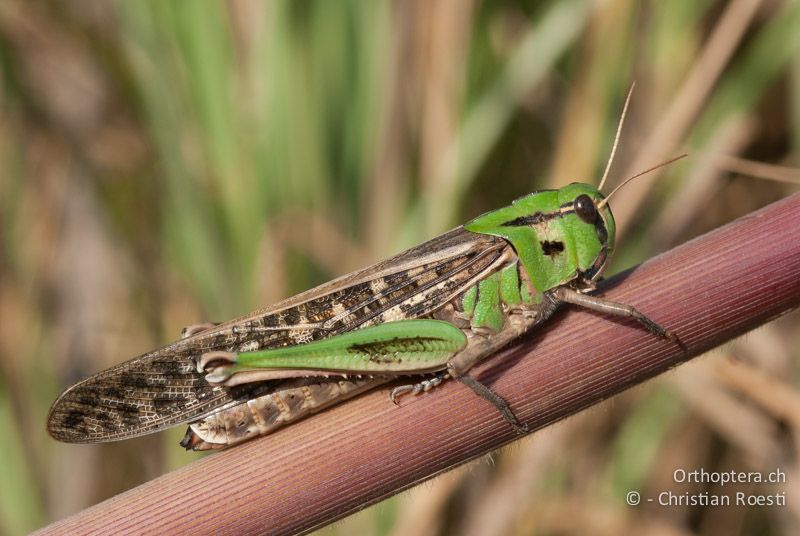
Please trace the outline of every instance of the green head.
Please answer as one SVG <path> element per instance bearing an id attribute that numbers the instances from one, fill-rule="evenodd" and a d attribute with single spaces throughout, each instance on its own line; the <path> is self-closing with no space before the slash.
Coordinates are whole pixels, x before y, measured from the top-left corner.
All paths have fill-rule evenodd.
<path id="1" fill-rule="evenodd" d="M 601 275 L 614 248 L 615 224 L 611 211 L 598 189 L 590 185 L 579 183 L 574 183 L 557 190 L 547 190 L 535 192 L 513 202 L 510 206 L 487 213 L 471 221 L 464 226 L 468 231 L 498 236 L 508 240 L 516 252 L 532 284 L 538 292 L 543 292 L 558 286 L 574 282 L 579 286 L 591 286 Z"/>

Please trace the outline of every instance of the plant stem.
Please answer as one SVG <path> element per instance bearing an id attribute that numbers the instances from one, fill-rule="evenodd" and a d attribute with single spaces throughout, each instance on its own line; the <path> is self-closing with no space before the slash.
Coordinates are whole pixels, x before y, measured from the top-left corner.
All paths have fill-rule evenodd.
<path id="1" fill-rule="evenodd" d="M 343 404 L 270 435 L 208 457 L 142 485 L 43 529 L 42 534 L 101 533 L 189 533 L 286 534 L 313 530 L 520 438 L 491 406 L 458 382 L 451 381 L 427 394 L 403 399 L 399 408 L 390 403 L 384 388 Z M 489 385 L 508 401 L 518 418 L 537 430 L 637 384 L 798 307 L 800 295 L 800 194 L 796 194 L 674 249 L 606 282 L 600 290 L 604 297 L 632 305 L 678 335 L 688 350 L 654 337 L 634 322 L 568 308 L 539 332 L 479 365 L 470 373 Z"/>

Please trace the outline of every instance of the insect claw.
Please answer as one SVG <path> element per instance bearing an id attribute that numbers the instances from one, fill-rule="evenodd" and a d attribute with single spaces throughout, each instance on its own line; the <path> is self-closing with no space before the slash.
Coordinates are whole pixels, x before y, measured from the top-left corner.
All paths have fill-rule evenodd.
<path id="1" fill-rule="evenodd" d="M 397 397 L 408 393 L 414 393 L 416 385 L 404 385 L 400 386 L 394 388 L 391 392 L 389 396 L 390 400 L 396 405 L 400 405 L 397 400 Z"/>
<path id="2" fill-rule="evenodd" d="M 680 347 L 684 354 L 688 354 L 688 347 L 680 339 L 676 334 L 670 331 L 665 331 L 664 338 L 665 338 Z"/>
<path id="3" fill-rule="evenodd" d="M 530 430 L 529 424 L 525 423 L 517 424 L 512 422 L 510 424 L 513 430 L 519 435 L 523 435 L 527 434 Z"/>

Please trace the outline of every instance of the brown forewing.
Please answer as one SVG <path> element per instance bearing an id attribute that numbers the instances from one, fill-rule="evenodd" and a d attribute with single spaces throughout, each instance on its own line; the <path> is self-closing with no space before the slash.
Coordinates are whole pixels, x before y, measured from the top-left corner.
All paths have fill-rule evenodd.
<path id="1" fill-rule="evenodd" d="M 68 442 L 100 442 L 137 436 L 201 418 L 259 395 L 275 387 L 264 382 L 237 386 L 232 388 L 212 387 L 196 369 L 195 359 L 206 351 L 251 351 L 317 340 L 364 326 L 387 321 L 428 316 L 496 268 L 510 253 L 510 247 L 501 238 L 471 233 L 460 227 L 383 262 L 347 275 L 276 304 L 157 349 L 95 375 L 67 389 L 54 403 L 48 419 L 48 431 L 56 439 Z"/>

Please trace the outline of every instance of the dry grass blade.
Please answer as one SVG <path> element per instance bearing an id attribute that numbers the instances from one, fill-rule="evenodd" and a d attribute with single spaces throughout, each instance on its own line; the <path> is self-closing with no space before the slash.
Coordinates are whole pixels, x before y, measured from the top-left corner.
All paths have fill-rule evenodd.
<path id="1" fill-rule="evenodd" d="M 796 184 L 800 184 L 800 169 L 794 167 L 782 166 L 760 162 L 725 154 L 721 154 L 716 156 L 716 165 L 723 170 L 756 178 L 781 182 L 786 182 Z"/>
<path id="2" fill-rule="evenodd" d="M 328 523 L 518 438 L 494 410 L 458 383 L 454 382 L 395 408 L 381 390 L 330 410 L 271 436 L 210 456 L 45 528 L 41 534 L 102 533 L 189 533 L 286 534 L 307 531 Z M 634 324 L 576 310 L 561 315 L 546 329 L 477 368 L 473 373 L 492 385 L 533 428 L 541 428 L 660 373 L 800 305 L 800 227 L 788 223 L 800 220 L 800 195 L 795 195 L 659 256 L 603 286 L 606 297 L 632 304 L 679 334 L 688 351 L 649 335 Z"/>
<path id="3" fill-rule="evenodd" d="M 760 6 L 761 1 L 736 0 L 728 4 L 682 86 L 673 99 L 658 125 L 652 130 L 631 165 L 626 175 L 631 174 L 653 162 L 661 160 L 676 150 L 727 64 Z M 618 201 L 617 218 L 623 225 L 632 220 L 633 211 L 642 206 L 644 198 L 656 177 L 652 177 L 647 181 L 643 181 L 634 188 L 629 189 L 621 197 L 623 201 Z"/>

